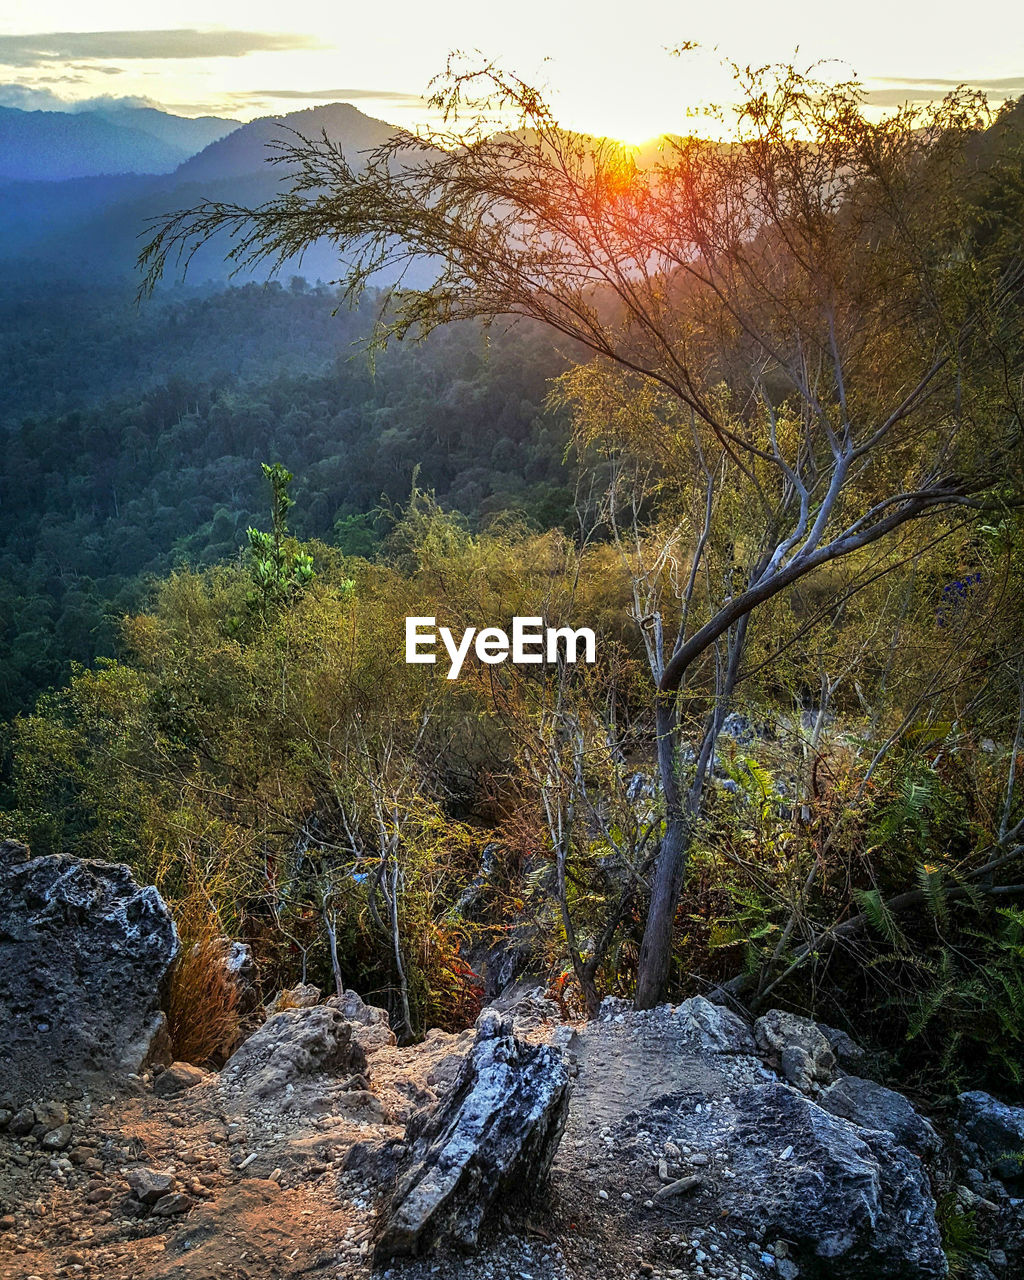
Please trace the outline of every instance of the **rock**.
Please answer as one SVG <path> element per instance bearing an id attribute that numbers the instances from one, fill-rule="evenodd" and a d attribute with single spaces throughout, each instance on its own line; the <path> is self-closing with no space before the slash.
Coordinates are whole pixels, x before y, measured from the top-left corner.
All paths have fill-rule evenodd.
<path id="1" fill-rule="evenodd" d="M 70 1124 L 65 1123 L 45 1133 L 42 1138 L 40 1144 L 46 1151 L 63 1151 L 69 1146 L 72 1136 L 72 1128 Z"/>
<path id="2" fill-rule="evenodd" d="M 313 984 L 299 984 L 293 988 L 280 991 L 268 1009 L 268 1016 L 272 1016 L 281 1011 L 288 1009 L 301 1009 L 313 1007 L 320 1002 L 321 990 Z"/>
<path id="3" fill-rule="evenodd" d="M 49 1131 L 69 1122 L 69 1114 L 67 1108 L 62 1103 L 50 1100 L 45 1102 L 35 1104 L 33 1108 L 37 1123 L 43 1126 L 44 1130 Z"/>
<path id="4" fill-rule="evenodd" d="M 702 1052 L 714 1054 L 754 1055 L 757 1050 L 754 1037 L 748 1025 L 735 1013 L 702 997 L 698 996 L 684 1001 L 676 1007 L 674 1015 L 678 1025 L 686 1030 L 692 1043 L 699 1044 Z"/>
<path id="5" fill-rule="evenodd" d="M 8 1132 L 16 1137 L 22 1137 L 28 1135 L 36 1125 L 37 1121 L 34 1110 L 31 1106 L 26 1105 L 18 1110 L 12 1117 L 8 1124 Z"/>
<path id="6" fill-rule="evenodd" d="M 207 1073 L 195 1065 L 182 1062 L 174 1062 L 154 1078 L 153 1091 L 158 1097 L 169 1097 L 183 1092 L 203 1082 L 207 1077 Z"/>
<path id="7" fill-rule="evenodd" d="M 128 1184 L 140 1202 L 147 1205 L 154 1205 L 164 1196 L 170 1193 L 174 1187 L 175 1179 L 172 1174 L 147 1167 L 140 1167 L 129 1172 L 127 1176 Z"/>
<path id="8" fill-rule="evenodd" d="M 701 1203 L 697 1211 L 708 1221 L 727 1216 L 731 1225 L 744 1227 L 755 1239 L 785 1239 L 803 1274 L 828 1276 L 832 1280 L 935 1280 L 948 1274 L 929 1181 L 919 1158 L 882 1131 L 861 1129 L 847 1119 L 831 1114 L 791 1087 L 777 1082 L 741 1088 L 730 1101 L 696 1111 L 695 1098 L 665 1100 L 664 1123 L 691 1145 L 716 1152 L 716 1167 L 732 1170 L 734 1178 L 723 1181 L 710 1204 Z"/>
<path id="9" fill-rule="evenodd" d="M 544 1182 L 562 1134 L 568 1107 L 568 1074 L 559 1051 L 549 1046 L 531 1046 L 515 1038 L 510 1022 L 488 1009 L 478 1019 L 475 1043 L 453 1087 L 432 1113 L 413 1119 L 406 1136 L 413 1146 L 392 1198 L 381 1215 L 375 1257 L 380 1261 L 402 1254 L 415 1254 L 441 1238 L 464 1248 L 475 1248 L 482 1223 L 497 1209 L 504 1211 L 525 1200 Z"/>
<path id="10" fill-rule="evenodd" d="M 767 1057 L 777 1062 L 785 1079 L 804 1092 L 812 1092 L 816 1087 L 829 1084 L 836 1078 L 837 1066 L 835 1054 L 830 1043 L 817 1024 L 810 1020 L 784 1011 L 773 1009 L 755 1022 L 754 1035 L 758 1046 Z"/>
<path id="11" fill-rule="evenodd" d="M 654 1201 L 662 1201 L 680 1195 L 701 1185 L 704 1179 L 699 1175 L 691 1175 L 672 1182 L 662 1187 L 655 1193 Z"/>
<path id="12" fill-rule="evenodd" d="M 965 1156 L 986 1174 L 1013 1181 L 1024 1179 L 1024 1108 L 1010 1106 L 981 1091 L 971 1091 L 958 1097 L 958 1113 L 956 1123 L 956 1136 Z"/>
<path id="13" fill-rule="evenodd" d="M 929 1121 L 919 1115 L 909 1101 L 902 1095 L 875 1082 L 852 1076 L 844 1076 L 821 1093 L 818 1099 L 819 1104 L 833 1114 L 845 1117 L 861 1127 L 891 1133 L 899 1143 L 920 1155 L 927 1156 L 937 1154 L 941 1145 L 940 1138 Z"/>
<path id="14" fill-rule="evenodd" d="M 13 1110 L 4 1107 L 0 1107 L 0 1131 L 6 1130 L 14 1114 Z"/>
<path id="15" fill-rule="evenodd" d="M 365 1067 L 365 1055 L 353 1036 L 353 1026 L 338 1009 L 320 1005 L 311 1007 L 288 1009 L 273 1015 L 239 1047 L 221 1072 L 221 1087 L 261 1100 L 284 1100 L 288 1088 L 318 1075 L 349 1076 Z"/>
<path id="16" fill-rule="evenodd" d="M 31 857 L 29 847 L 15 840 L 6 839 L 0 842 L 0 869 L 29 861 Z"/>
<path id="17" fill-rule="evenodd" d="M 840 1065 L 848 1069 L 854 1067 L 866 1057 L 864 1049 L 860 1046 L 844 1031 L 819 1023 L 818 1028 L 829 1042 Z"/>
<path id="18" fill-rule="evenodd" d="M 48 1096 L 57 1087 L 102 1073 L 140 1070 L 163 1018 L 158 1009 L 163 987 L 180 946 L 171 914 L 154 887 L 139 887 L 127 867 L 61 856 L 12 861 L 8 851 L 0 860 L 0 1024 L 5 1028 L 0 1050 L 0 1075 L 14 1094 Z"/>
<path id="19" fill-rule="evenodd" d="M 349 1022 L 355 1024 L 354 1037 L 367 1056 L 397 1044 L 397 1037 L 390 1027 L 388 1014 L 386 1010 L 365 1004 L 360 996 L 354 991 L 346 990 L 343 995 L 330 997 L 325 1003 L 328 1007 L 338 1009 Z"/>
<path id="20" fill-rule="evenodd" d="M 255 984 L 258 975 L 256 962 L 250 945 L 235 939 L 225 939 L 226 948 L 224 959 L 224 968 L 238 982 L 240 991 L 247 990 Z"/>
<path id="21" fill-rule="evenodd" d="M 190 1196 L 183 1192 L 173 1192 L 161 1196 L 153 1205 L 152 1212 L 154 1216 L 167 1217 L 177 1216 L 186 1213 L 194 1206 L 194 1202 Z"/>

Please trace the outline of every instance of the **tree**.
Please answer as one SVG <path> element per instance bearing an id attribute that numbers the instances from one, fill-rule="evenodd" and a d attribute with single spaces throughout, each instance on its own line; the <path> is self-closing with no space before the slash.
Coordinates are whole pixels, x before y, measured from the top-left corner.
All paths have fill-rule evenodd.
<path id="1" fill-rule="evenodd" d="M 648 1008 L 663 995 L 669 971 L 673 923 L 714 748 L 759 610 L 800 581 L 923 518 L 1006 505 L 1019 494 L 1021 226 L 1024 196 L 1013 166 L 1014 133 L 986 134 L 984 102 L 960 90 L 935 108 L 901 110 L 876 123 L 866 118 L 856 84 L 828 84 L 788 67 L 736 72 L 742 95 L 726 142 L 693 137 L 665 139 L 661 154 L 647 165 L 618 144 L 565 131 L 536 90 L 493 66 L 464 70 L 455 66 L 436 90 L 446 127 L 418 138 L 400 131 L 356 169 L 329 138 L 284 140 L 275 159 L 289 169 L 289 189 L 258 209 L 209 202 L 161 221 L 139 259 L 151 286 L 173 257 L 186 261 L 212 234 L 228 231 L 235 263 L 283 265 L 317 240 L 329 237 L 343 256 L 346 288 L 353 299 L 376 272 L 426 259 L 437 271 L 430 288 L 393 291 L 377 327 L 380 344 L 466 317 L 526 316 L 542 321 L 618 372 L 618 397 L 648 395 L 651 409 L 632 426 L 631 447 L 679 451 L 703 517 L 671 555 L 677 590 L 634 597 L 652 672 L 665 827 L 655 868 L 638 975 L 637 1004 Z M 715 673 L 692 764 L 684 752 L 680 699 L 702 665 Z M 708 564 L 723 547 L 721 512 L 738 535 L 728 548 L 728 572 L 712 581 Z"/>
<path id="2" fill-rule="evenodd" d="M 271 487 L 272 501 L 271 506 L 272 528 L 269 533 L 250 527 L 247 531 L 252 570 L 260 604 L 265 608 L 271 604 L 280 604 L 307 585 L 313 576 L 312 558 L 288 536 L 287 515 L 294 502 L 288 491 L 294 476 L 278 462 L 270 465 L 263 463 L 262 470 Z"/>

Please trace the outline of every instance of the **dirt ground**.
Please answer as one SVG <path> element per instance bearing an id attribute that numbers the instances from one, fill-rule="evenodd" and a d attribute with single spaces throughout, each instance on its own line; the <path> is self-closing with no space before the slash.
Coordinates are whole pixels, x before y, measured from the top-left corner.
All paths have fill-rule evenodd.
<path id="1" fill-rule="evenodd" d="M 366 1280 L 377 1199 L 403 1149 L 404 1122 L 416 1107 L 429 1104 L 453 1077 L 473 1038 L 468 1032 L 456 1037 L 437 1033 L 410 1050 L 385 1045 L 368 1059 L 369 1090 L 347 1109 L 331 1106 L 237 1114 L 213 1072 L 194 1088 L 164 1099 L 155 1095 L 149 1077 L 130 1079 L 117 1091 L 71 1103 L 72 1141 L 64 1152 L 43 1152 L 34 1139 L 0 1136 L 0 1280 L 79 1278 L 86 1280 L 282 1280 L 308 1275 Z M 394 1263 L 382 1274 L 399 1280 L 587 1280 L 616 1276 L 756 1280 L 779 1272 L 763 1269 L 759 1245 L 706 1218 L 697 1201 L 654 1202 L 663 1153 L 643 1124 L 646 1102 L 675 1089 L 711 1096 L 729 1089 L 730 1080 L 685 1054 L 671 1023 L 653 1022 L 644 1032 L 612 1022 L 581 1028 L 559 1023 L 553 1006 L 535 1011 L 516 1029 L 528 1039 L 556 1041 L 566 1049 L 576 1078 L 567 1127 L 547 1190 L 526 1213 L 497 1224 L 472 1257 L 438 1254 Z M 129 1180 L 143 1167 L 170 1176 L 184 1210 L 163 1217 L 140 1205 Z"/>

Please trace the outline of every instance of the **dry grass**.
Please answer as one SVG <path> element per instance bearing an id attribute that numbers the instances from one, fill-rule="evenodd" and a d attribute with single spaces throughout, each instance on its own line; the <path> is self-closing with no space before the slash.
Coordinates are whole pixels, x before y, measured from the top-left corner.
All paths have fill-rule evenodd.
<path id="1" fill-rule="evenodd" d="M 234 1046 L 240 1028 L 239 989 L 224 963 L 228 945 L 219 930 L 215 918 L 190 909 L 186 903 L 178 912 L 178 924 L 182 937 L 182 950 L 172 975 L 166 1010 L 174 1053 L 177 1059 L 202 1066 L 221 1065 Z"/>

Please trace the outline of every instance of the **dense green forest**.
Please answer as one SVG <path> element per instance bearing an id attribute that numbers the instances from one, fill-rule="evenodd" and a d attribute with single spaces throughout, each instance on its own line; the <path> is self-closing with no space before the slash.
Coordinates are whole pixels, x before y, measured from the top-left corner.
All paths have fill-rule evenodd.
<path id="1" fill-rule="evenodd" d="M 297 473 L 296 532 L 369 553 L 389 523 L 382 510 L 409 497 L 413 478 L 477 522 L 502 511 L 517 511 L 545 527 L 567 521 L 573 497 L 563 457 L 567 436 L 557 414 L 544 411 L 548 379 L 565 363 L 538 328 L 466 325 L 425 343 L 371 356 L 365 348 L 376 302 L 369 296 L 355 312 L 339 308 L 335 291 L 294 278 L 287 289 L 278 284 L 172 295 L 135 306 L 123 292 L 72 294 L 56 307 L 52 298 L 10 295 L 0 303 L 0 346 L 5 392 L 4 466 L 0 481 L 0 717 L 28 708 L 37 692 L 67 677 L 69 664 L 115 653 L 117 616 L 146 599 L 147 579 L 179 564 L 208 564 L 234 557 L 265 506 L 259 462 L 279 458 Z"/>

